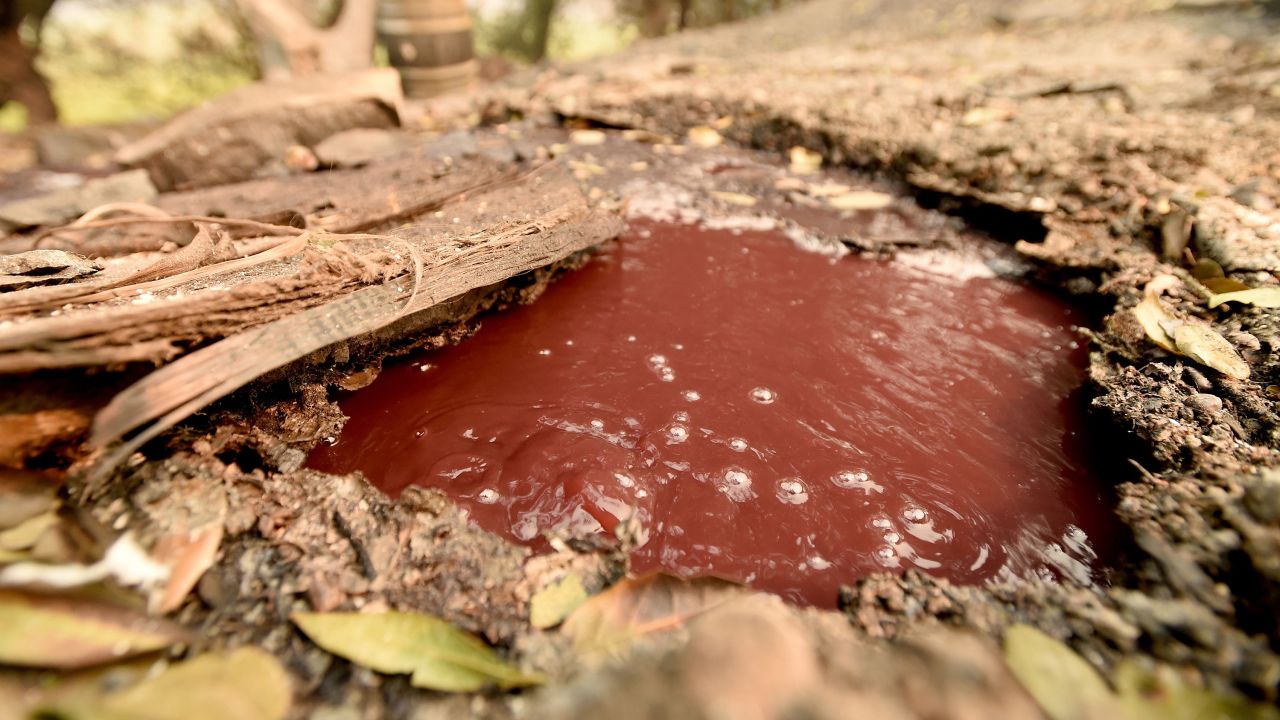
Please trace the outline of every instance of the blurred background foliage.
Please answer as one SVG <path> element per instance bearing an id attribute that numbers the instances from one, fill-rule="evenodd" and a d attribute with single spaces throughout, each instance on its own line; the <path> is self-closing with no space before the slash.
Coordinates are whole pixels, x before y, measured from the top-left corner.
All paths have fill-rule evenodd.
<path id="1" fill-rule="evenodd" d="M 30 17 L 19 28 L 27 47 L 40 46 L 36 67 L 48 82 L 62 124 L 107 124 L 161 118 L 260 77 L 257 52 L 248 27 L 234 0 L 57 0 L 42 24 Z M 583 60 L 620 51 L 635 40 L 752 17 L 800 0 L 466 0 L 473 17 L 476 48 L 480 57 L 499 57 L 513 64 Z M 315 23 L 324 25 L 335 17 L 342 0 L 298 0 Z M 18 130 L 26 125 L 26 110 L 17 102 L 0 105 L 0 130 Z M 20 11 L 22 3 L 41 0 L 5 0 L 6 12 Z"/>

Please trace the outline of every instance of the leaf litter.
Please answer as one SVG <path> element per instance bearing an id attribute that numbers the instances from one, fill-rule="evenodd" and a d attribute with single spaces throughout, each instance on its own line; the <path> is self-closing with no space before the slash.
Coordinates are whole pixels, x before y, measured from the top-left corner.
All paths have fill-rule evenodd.
<path id="1" fill-rule="evenodd" d="M 388 674 L 410 674 L 412 686 L 447 692 L 474 692 L 491 685 L 506 689 L 541 684 L 546 679 L 538 673 L 527 673 L 501 659 L 495 651 L 478 638 L 437 617 L 420 613 L 391 611 L 382 613 L 293 613 L 292 620 L 311 640 L 325 650 L 369 669 Z"/>
<path id="2" fill-rule="evenodd" d="M 141 611 L 93 598 L 64 597 L 14 590 L 0 590 L 0 663 L 25 667 L 61 669 L 82 668 L 164 649 L 188 639 L 186 631 L 176 624 L 149 617 Z"/>
<path id="3" fill-rule="evenodd" d="M 1227 340 L 1205 323 L 1182 320 L 1174 315 L 1159 298 L 1160 293 L 1176 284 L 1178 280 L 1173 275 L 1160 275 L 1150 281 L 1143 290 L 1143 298 L 1132 311 L 1150 339 L 1163 349 L 1187 357 L 1237 380 L 1247 379 L 1250 374 L 1249 366 Z"/>
<path id="4" fill-rule="evenodd" d="M 1004 656 L 1006 665 L 1051 720 L 1087 720 L 1091 718 L 1118 718 L 1124 720 L 1204 720 L 1210 718 L 1236 718 L 1242 720 L 1276 720 L 1280 715 L 1276 708 L 1251 702 L 1239 697 L 1230 697 L 1184 683 L 1170 668 L 1161 666 L 1150 672 L 1131 660 L 1121 662 L 1113 672 L 1114 690 L 1092 666 L 1065 644 L 1030 625 L 1012 625 L 1005 633 Z"/>
<path id="5" fill-rule="evenodd" d="M 743 595 L 744 590 L 740 585 L 714 577 L 704 577 L 687 580 L 663 573 L 656 573 L 639 578 L 623 580 L 583 603 L 564 623 L 561 631 L 571 638 L 576 649 L 583 654 L 608 654 L 620 651 L 642 637 L 670 630 L 716 607 Z"/>

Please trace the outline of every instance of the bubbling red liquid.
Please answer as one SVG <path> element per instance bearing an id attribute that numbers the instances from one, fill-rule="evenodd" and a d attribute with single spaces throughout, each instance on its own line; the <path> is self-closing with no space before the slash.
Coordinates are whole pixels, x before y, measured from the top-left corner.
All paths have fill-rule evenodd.
<path id="1" fill-rule="evenodd" d="M 310 465 L 334 473 L 359 470 L 392 496 L 412 484 L 440 488 L 469 510 L 475 523 L 518 542 L 546 548 L 546 531 L 610 532 L 633 513 L 648 541 L 632 555 L 632 570 L 664 569 L 686 575 L 716 574 L 815 605 L 831 606 L 839 585 L 875 571 L 916 567 L 966 583 L 1009 575 L 1090 576 L 1111 524 L 1101 490 L 1080 453 L 1082 356 L 1071 327 L 1081 321 L 1075 310 L 1046 294 L 1002 278 L 949 279 L 890 263 L 851 257 L 836 260 L 799 249 L 776 232 L 731 232 L 649 222 L 638 224 L 533 304 L 488 317 L 473 339 L 386 369 L 372 385 L 341 400 L 350 421 L 335 444 L 318 447 Z"/>

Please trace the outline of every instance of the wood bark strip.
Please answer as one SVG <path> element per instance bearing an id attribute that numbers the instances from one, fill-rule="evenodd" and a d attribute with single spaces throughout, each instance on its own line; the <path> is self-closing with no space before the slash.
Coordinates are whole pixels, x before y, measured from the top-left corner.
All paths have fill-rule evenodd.
<path id="1" fill-rule="evenodd" d="M 116 280 L 13 292 L 0 297 L 0 319 L 58 308 L 69 303 L 101 303 L 51 316 L 21 321 L 0 329 L 0 374 L 80 366 L 107 365 L 127 360 L 161 362 L 171 359 L 180 348 L 190 347 L 312 307 L 360 286 L 404 271 L 407 245 L 376 236 L 340 236 L 313 232 L 308 238 L 295 238 L 253 256 L 198 267 L 180 274 L 136 284 Z M 444 174 L 431 183 L 412 183 L 401 194 L 411 205 L 385 201 L 386 186 L 379 180 L 364 187 L 371 194 L 365 203 L 353 204 L 336 224 L 344 228 L 386 225 L 412 213 L 418 215 L 472 192 L 500 187 L 502 179 L 515 180 L 511 172 L 487 163 L 477 163 Z M 412 237 L 417 255 L 431 254 L 437 228 L 421 220 L 396 232 L 398 237 Z M 551 171 L 552 197 L 577 188 L 563 171 Z M 372 199 L 382 191 L 384 200 Z M 287 196 L 275 202 L 297 199 Z"/>
<path id="2" fill-rule="evenodd" d="M 435 247 L 429 256 L 421 258 L 421 269 L 357 291 L 324 304 L 238 334 L 193 353 L 154 372 L 113 399 L 94 419 L 90 443 L 100 448 L 141 427 L 141 431 L 103 457 L 94 470 L 98 479 L 147 441 L 177 424 L 194 412 L 267 373 L 333 344 L 373 332 L 412 314 L 428 311 L 441 302 L 557 261 L 612 238 L 621 231 L 621 219 L 611 213 L 589 208 L 584 198 L 570 180 L 569 186 L 577 197 L 569 197 L 564 184 L 546 197 L 547 207 L 532 219 L 509 223 L 480 238 Z M 406 239 L 408 248 L 416 245 Z"/>

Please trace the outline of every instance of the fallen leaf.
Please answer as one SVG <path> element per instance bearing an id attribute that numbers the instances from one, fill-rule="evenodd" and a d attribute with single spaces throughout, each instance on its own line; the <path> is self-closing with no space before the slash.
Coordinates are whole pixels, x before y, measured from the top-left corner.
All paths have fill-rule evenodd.
<path id="1" fill-rule="evenodd" d="M 749 195 L 734 192 L 718 191 L 712 191 L 711 194 L 719 200 L 728 204 L 744 207 L 751 207 L 757 204 L 757 199 Z"/>
<path id="2" fill-rule="evenodd" d="M 580 145 L 602 145 L 606 140 L 606 135 L 602 130 L 588 129 L 579 129 L 571 132 L 570 139 L 572 143 Z"/>
<path id="3" fill-rule="evenodd" d="M 1174 328 L 1172 336 L 1178 352 L 1198 362 L 1237 380 L 1247 379 L 1250 374 L 1250 368 L 1228 341 L 1210 327 L 1196 323 L 1183 322 Z"/>
<path id="4" fill-rule="evenodd" d="M 57 485 L 36 474 L 0 468 L 0 531 L 12 528 L 38 515 L 54 510 L 57 506 Z"/>
<path id="5" fill-rule="evenodd" d="M 815 172 L 820 169 L 823 163 L 823 158 L 821 154 L 810 150 L 802 146 L 794 146 L 789 150 L 790 168 L 793 173 L 800 174 L 810 174 Z"/>
<path id="6" fill-rule="evenodd" d="M 572 639 L 579 653 L 605 653 L 622 649 L 640 637 L 676 627 L 699 615 L 740 595 L 743 589 L 734 583 L 716 578 L 701 578 L 687 580 L 660 573 L 634 579 L 626 579 L 584 602 L 565 622 L 560 631 Z"/>
<path id="7" fill-rule="evenodd" d="M 893 197 L 889 194 L 872 191 L 855 191 L 828 198 L 827 202 L 830 206 L 838 210 L 846 211 L 857 210 L 871 210 L 884 208 L 891 204 Z"/>
<path id="8" fill-rule="evenodd" d="M 718 146 L 722 143 L 723 139 L 719 132 L 715 128 L 704 126 L 697 126 L 689 130 L 687 136 L 690 143 L 698 147 L 706 148 L 710 148 Z"/>
<path id="9" fill-rule="evenodd" d="M 412 674 L 411 683 L 416 687 L 455 692 L 477 691 L 488 685 L 496 685 L 502 689 L 538 684 L 546 681 L 541 675 L 524 672 L 502 660 L 492 649 L 477 638 L 436 617 L 413 612 L 389 612 L 373 614 L 347 613 L 299 613 L 292 614 L 292 619 L 312 641 L 326 650 L 367 668 L 387 674 Z"/>
<path id="10" fill-rule="evenodd" d="M 0 663 L 30 667 L 68 669 L 84 667 L 163 649 L 185 639 L 185 631 L 174 624 L 150 618 L 131 609 L 98 601 L 7 590 L 0 591 L 0 657 Z"/>
<path id="11" fill-rule="evenodd" d="M 1004 642 L 1004 656 L 1006 664 L 1024 687 L 1052 720 L 1081 720 L 1094 717 L 1114 717 L 1115 713 L 1106 711 L 1116 703 L 1114 695 L 1098 672 L 1082 658 L 1064 644 L 1028 625 L 1013 625 L 1006 630 Z"/>
<path id="12" fill-rule="evenodd" d="M 570 574 L 559 581 L 548 586 L 533 595 L 530 602 L 530 622 L 536 628 L 543 629 L 552 627 L 560 623 L 582 604 L 588 596 L 578 575 Z"/>
<path id="13" fill-rule="evenodd" d="M 1239 281 L 1228 278 L 1208 278 L 1198 282 L 1213 294 L 1221 294 L 1249 290 L 1249 286 Z"/>
<path id="14" fill-rule="evenodd" d="M 1264 308 L 1280 308 L 1280 287 L 1270 287 L 1247 289 L 1215 294 L 1211 295 L 1208 300 L 1208 307 L 1213 308 L 1228 302 L 1237 302 Z"/>
<path id="15" fill-rule="evenodd" d="M 1125 715 L 1130 720 L 1202 720 L 1206 718 L 1231 718 L 1239 720 L 1278 720 L 1280 711 L 1271 706 L 1254 703 L 1241 696 L 1228 696 L 1205 689 L 1191 686 L 1181 680 L 1171 668 L 1161 666 L 1151 673 L 1130 660 L 1123 660 L 1116 666 L 1113 676 Z"/>
<path id="16" fill-rule="evenodd" d="M 1225 274 L 1221 266 L 1216 261 L 1206 258 L 1200 258 L 1190 270 L 1191 275 L 1198 280 L 1202 280 L 1217 278 L 1224 278 Z"/>
<path id="17" fill-rule="evenodd" d="M 215 560 L 223 536 L 224 528 L 222 522 L 218 521 L 189 533 L 179 532 L 160 538 L 153 548 L 152 554 L 156 561 L 169 569 L 169 581 L 162 587 L 157 587 L 150 597 L 149 608 L 153 613 L 166 614 L 178 608 Z"/>
<path id="18" fill-rule="evenodd" d="M 1011 109 L 980 106 L 969 110 L 962 116 L 961 125 L 969 127 L 975 127 L 1008 120 L 1013 117 L 1014 113 Z"/>
<path id="19" fill-rule="evenodd" d="M 1161 302 L 1156 296 L 1149 294 L 1133 308 L 1133 313 L 1150 339 L 1160 347 L 1170 352 L 1178 352 L 1172 337 L 1167 334 L 1163 328 L 1164 323 L 1174 320 L 1173 316 L 1166 310 Z"/>
<path id="20" fill-rule="evenodd" d="M 290 709 L 292 691 L 287 673 L 274 657 L 259 648 L 243 647 L 227 651 L 207 654 L 173 665 L 163 672 L 128 688 L 106 695 L 95 710 L 85 717 L 115 717 L 142 720 L 281 720 Z"/>
<path id="21" fill-rule="evenodd" d="M 19 524 L 0 533 L 0 550 L 11 551 L 23 551 L 31 549 L 45 532 L 58 524 L 59 520 L 56 510 L 52 510 L 26 520 Z"/>

